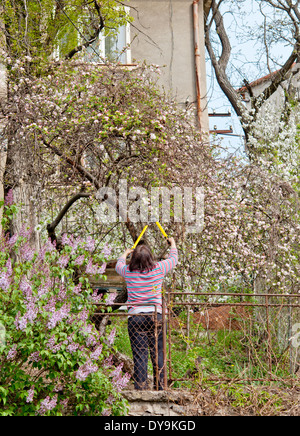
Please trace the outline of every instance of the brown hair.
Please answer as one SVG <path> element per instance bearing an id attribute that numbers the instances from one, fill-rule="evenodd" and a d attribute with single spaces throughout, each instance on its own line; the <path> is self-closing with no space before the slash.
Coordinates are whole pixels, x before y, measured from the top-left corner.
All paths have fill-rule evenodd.
<path id="1" fill-rule="evenodd" d="M 129 270 L 131 271 L 148 272 L 154 269 L 156 263 L 150 250 L 148 246 L 146 245 L 138 245 L 134 251 L 133 252 L 132 257 L 129 264 Z"/>

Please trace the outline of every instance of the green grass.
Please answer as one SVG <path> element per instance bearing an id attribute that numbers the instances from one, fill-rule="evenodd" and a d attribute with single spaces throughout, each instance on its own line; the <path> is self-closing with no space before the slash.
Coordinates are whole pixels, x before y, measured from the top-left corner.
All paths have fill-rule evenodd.
<path id="1" fill-rule="evenodd" d="M 180 314 L 181 327 L 169 330 L 171 337 L 171 354 L 169 347 L 169 341 L 167 337 L 167 358 L 171 360 L 171 375 L 172 379 L 188 378 L 188 381 L 173 382 L 173 387 L 193 388 L 198 383 L 202 383 L 216 378 L 220 380 L 225 379 L 263 379 L 267 380 L 269 376 L 268 345 L 266 340 L 262 340 L 257 332 L 251 332 L 251 338 L 243 331 L 220 331 L 207 334 L 201 326 L 191 323 L 190 334 L 189 338 L 186 337 L 185 324 L 185 316 Z M 127 330 L 127 317 L 112 317 L 112 324 L 110 328 L 117 327 L 115 346 L 117 350 L 132 358 L 131 348 Z M 289 378 L 288 352 L 282 355 L 274 352 L 272 369 L 277 377 Z M 152 374 L 152 366 L 149 358 L 149 373 Z"/>

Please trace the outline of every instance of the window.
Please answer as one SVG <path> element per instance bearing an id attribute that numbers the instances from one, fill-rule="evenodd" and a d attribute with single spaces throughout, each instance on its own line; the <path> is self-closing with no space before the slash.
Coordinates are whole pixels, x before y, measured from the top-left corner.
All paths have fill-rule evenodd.
<path id="1" fill-rule="evenodd" d="M 117 34 L 113 31 L 107 34 L 106 36 L 101 34 L 93 44 L 86 49 L 85 54 L 85 62 L 98 62 L 102 60 L 108 60 L 114 62 L 118 62 L 122 64 L 131 64 L 131 52 L 129 47 L 130 41 L 130 25 L 128 24 L 119 28 Z M 126 12 L 129 13 L 130 9 L 129 7 L 125 7 Z"/>
<path id="2" fill-rule="evenodd" d="M 85 62 L 98 63 L 104 62 L 106 60 L 123 64 L 131 64 L 131 52 L 129 47 L 130 41 L 130 25 L 128 24 L 120 27 L 117 32 L 113 30 L 105 35 L 101 33 L 96 40 L 81 53 Z M 58 37 L 58 41 L 53 53 L 53 57 L 56 61 L 62 58 L 70 51 L 78 45 L 84 44 L 91 35 L 87 35 L 84 38 L 83 30 L 78 30 L 85 26 L 83 26 L 77 23 L 66 33 L 62 32 Z M 129 13 L 130 7 L 125 7 L 126 12 Z M 83 17 L 82 21 L 88 17 Z"/>
<path id="3" fill-rule="evenodd" d="M 130 26 L 126 25 L 119 28 L 117 35 L 114 33 L 110 33 L 106 36 L 100 35 L 94 43 L 85 50 L 84 58 L 86 62 L 101 62 L 101 60 L 107 60 L 115 62 L 119 62 L 122 64 L 131 64 L 131 57 L 130 48 L 127 47 L 130 42 Z"/>

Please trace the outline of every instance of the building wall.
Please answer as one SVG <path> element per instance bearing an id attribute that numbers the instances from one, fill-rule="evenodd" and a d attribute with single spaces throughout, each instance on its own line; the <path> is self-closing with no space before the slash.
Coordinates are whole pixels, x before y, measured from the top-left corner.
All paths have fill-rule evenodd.
<path id="1" fill-rule="evenodd" d="M 285 98 L 284 94 L 285 90 L 289 90 L 290 95 L 293 95 L 296 100 L 300 101 L 300 63 L 296 63 L 292 68 L 292 74 L 289 79 L 283 82 L 267 101 L 271 104 L 279 108 L 284 104 L 284 100 Z M 271 84 L 271 80 L 262 78 L 257 80 L 254 85 L 251 86 L 254 97 L 262 94 L 265 89 Z M 247 108 L 250 110 L 251 107 L 249 94 L 245 90 L 245 100 Z M 263 104 L 262 110 L 264 110 L 264 106 Z"/>
<path id="2" fill-rule="evenodd" d="M 149 63 L 159 65 L 162 72 L 159 82 L 162 87 L 174 97 L 183 109 L 188 103 L 195 103 L 197 99 L 196 90 L 195 61 L 193 14 L 192 0 L 130 0 L 131 14 L 135 19 L 131 29 L 131 39 L 133 39 L 131 50 L 132 61 L 141 62 L 145 60 Z M 206 94 L 207 93 L 204 36 L 204 23 L 203 0 L 199 1 L 199 13 L 201 68 L 201 106 L 205 115 L 202 128 L 208 132 L 208 122 Z"/>

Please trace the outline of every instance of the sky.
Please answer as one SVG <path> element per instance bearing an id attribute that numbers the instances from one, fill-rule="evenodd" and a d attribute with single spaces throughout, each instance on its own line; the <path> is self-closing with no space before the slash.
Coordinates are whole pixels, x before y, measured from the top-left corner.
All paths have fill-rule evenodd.
<path id="1" fill-rule="evenodd" d="M 228 69 L 233 85 L 237 89 L 243 85 L 243 79 L 245 78 L 250 82 L 264 76 L 269 73 L 266 61 L 265 51 L 255 37 L 258 27 L 263 24 L 264 19 L 258 8 L 258 2 L 253 0 L 247 0 L 242 3 L 242 9 L 238 10 L 237 2 L 228 2 L 224 5 L 227 11 L 224 15 L 224 20 L 232 46 L 232 54 Z M 225 118 L 217 117 L 210 117 L 210 129 L 214 129 L 214 125 L 219 130 L 228 130 L 232 125 L 233 135 L 217 135 L 218 139 L 229 154 L 244 155 L 244 143 L 243 132 L 239 120 L 229 102 L 217 83 L 213 69 L 207 54 L 207 75 L 208 105 L 209 113 L 216 112 L 230 112 L 231 116 Z M 268 46 L 275 59 L 285 58 L 289 55 L 290 51 L 279 39 L 273 47 Z M 249 30 L 254 29 L 252 40 L 246 38 L 245 30 Z M 263 11 L 269 19 L 276 18 L 271 15 L 271 11 L 267 9 Z M 274 61 L 272 71 L 279 68 Z M 228 3 L 233 3 L 232 9 L 228 11 Z"/>

